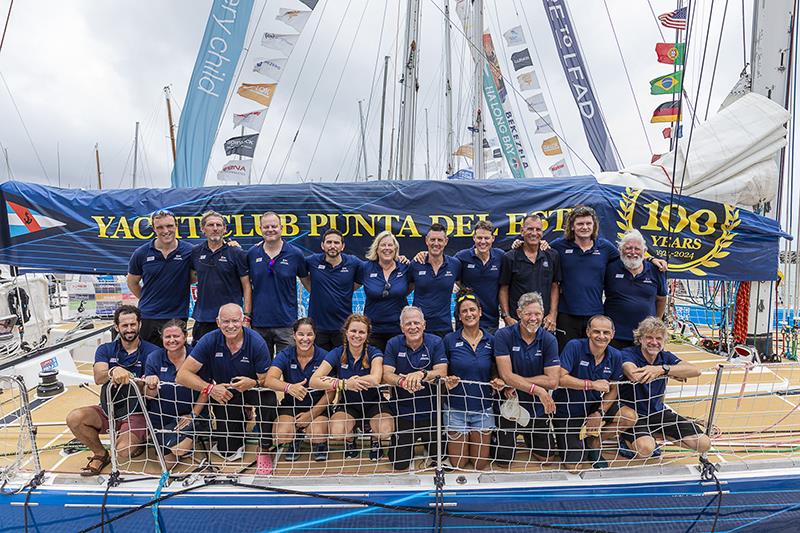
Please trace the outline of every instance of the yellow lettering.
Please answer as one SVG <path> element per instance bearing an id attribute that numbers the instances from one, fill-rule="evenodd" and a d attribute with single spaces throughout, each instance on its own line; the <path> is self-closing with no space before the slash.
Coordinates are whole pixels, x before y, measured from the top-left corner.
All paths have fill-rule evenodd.
<path id="1" fill-rule="evenodd" d="M 555 226 L 552 231 L 557 231 L 561 232 L 565 231 L 564 224 L 566 220 L 566 215 L 572 210 L 568 208 L 563 208 L 561 209 L 556 209 L 555 211 L 551 212 L 551 214 L 554 212 L 556 215 L 556 219 Z"/>
<path id="2" fill-rule="evenodd" d="M 398 237 L 421 237 L 421 234 L 419 232 L 413 219 L 410 215 L 406 215 L 404 220 L 397 234 Z M 407 231 L 410 233 L 407 235 L 403 234 Z"/>
<path id="3" fill-rule="evenodd" d="M 363 215 L 357 214 L 348 213 L 344 214 L 346 229 L 343 233 L 348 236 L 361 237 L 365 235 L 361 232 L 362 228 L 368 236 L 374 236 L 375 232 L 374 228 L 373 221 L 367 221 Z"/>
<path id="4" fill-rule="evenodd" d="M 371 215 L 375 223 L 375 228 L 376 232 L 385 231 L 393 231 L 392 225 L 393 221 L 397 221 L 399 223 L 400 218 L 399 215 L 381 214 Z M 381 229 L 379 224 L 382 222 L 383 226 Z"/>
<path id="5" fill-rule="evenodd" d="M 508 228 L 507 235 L 518 235 L 521 233 L 522 221 L 527 214 L 528 213 L 507 213 L 508 221 Z"/>
<path id="6" fill-rule="evenodd" d="M 107 223 L 102 216 L 92 216 L 91 218 L 97 223 L 98 227 L 98 238 L 109 238 L 108 231 L 109 228 L 113 222 L 115 217 L 108 217 Z"/>
<path id="7" fill-rule="evenodd" d="M 472 236 L 473 232 L 472 227 L 472 222 L 474 218 L 474 215 L 454 215 L 455 223 L 455 231 L 453 236 L 458 237 L 467 237 Z"/>
<path id="8" fill-rule="evenodd" d="M 711 235 L 715 230 L 715 225 L 717 221 L 717 217 L 715 213 L 708 209 L 700 209 L 689 216 L 690 231 L 696 235 Z M 707 217 L 704 223 L 706 229 L 701 229 L 701 217 Z"/>
<path id="9" fill-rule="evenodd" d="M 286 237 L 292 237 L 298 235 L 300 231 L 298 224 L 297 226 L 298 217 L 293 214 L 281 214 L 280 217 L 283 228 L 282 235 Z"/>
<path id="10" fill-rule="evenodd" d="M 324 228 L 327 224 L 328 217 L 326 214 L 312 213 L 308 213 L 310 229 L 309 236 L 313 237 L 317 237 L 321 235 L 320 228 Z"/>
<path id="11" fill-rule="evenodd" d="M 129 225 L 126 218 L 120 217 L 118 226 L 111 238 L 116 239 L 120 238 L 127 239 L 132 239 L 133 237 L 130 231 Z M 122 232 L 122 237 L 118 236 Z"/>
<path id="12" fill-rule="evenodd" d="M 149 217 L 137 217 L 133 222 L 132 228 L 133 234 L 136 239 L 147 240 L 153 237 L 154 233 L 150 226 Z M 146 234 L 143 230 L 143 227 L 149 231 Z"/>
<path id="13" fill-rule="evenodd" d="M 448 216 L 444 215 L 430 215 L 431 223 L 432 224 L 438 223 L 444 225 L 446 230 L 446 235 L 450 235 L 454 229 L 454 223 L 452 219 Z"/>
<path id="14" fill-rule="evenodd" d="M 249 237 L 254 235 L 254 231 L 251 229 L 249 232 L 245 233 L 243 225 L 243 214 L 237 214 L 230 216 L 233 220 L 234 224 L 234 229 L 233 233 L 235 237 Z M 258 215 L 254 215 L 254 219 L 258 219 Z M 258 224 L 254 227 L 258 228 Z"/>
<path id="15" fill-rule="evenodd" d="M 668 205 L 663 208 L 661 215 L 661 222 L 663 227 L 669 231 L 680 233 L 689 223 L 686 209 L 682 206 L 678 205 L 674 206 L 672 205 Z M 671 228 L 670 221 L 674 222 L 676 217 L 672 215 L 672 207 L 677 207 L 677 223 Z"/>
<path id="16" fill-rule="evenodd" d="M 188 226 L 189 233 L 187 238 L 192 239 L 196 239 L 201 237 L 199 229 L 199 224 L 202 216 L 187 216 L 179 218 L 183 222 L 187 222 Z"/>
<path id="17" fill-rule="evenodd" d="M 644 205 L 648 210 L 648 219 L 647 224 L 641 227 L 640 230 L 653 231 L 658 231 L 661 229 L 658 224 L 658 214 L 659 202 L 656 200 Z"/>

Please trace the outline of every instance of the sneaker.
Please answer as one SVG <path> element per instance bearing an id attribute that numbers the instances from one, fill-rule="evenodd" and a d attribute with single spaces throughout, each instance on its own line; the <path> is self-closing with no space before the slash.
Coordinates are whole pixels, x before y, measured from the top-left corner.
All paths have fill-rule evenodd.
<path id="1" fill-rule="evenodd" d="M 328 457 L 328 451 L 329 449 L 327 443 L 321 443 L 314 446 L 313 453 L 313 460 L 317 462 L 326 461 Z"/>
<path id="2" fill-rule="evenodd" d="M 382 456 L 382 449 L 378 440 L 372 440 L 371 445 L 371 449 L 369 453 L 369 460 L 375 462 L 379 461 Z"/>
<path id="3" fill-rule="evenodd" d="M 273 474 L 273 462 L 270 453 L 259 453 L 257 456 L 257 466 L 256 475 L 261 476 L 267 476 Z"/>
<path id="4" fill-rule="evenodd" d="M 597 469 L 604 469 L 609 467 L 609 466 L 606 460 L 601 458 L 602 459 L 599 459 L 593 463 L 592 464 L 592 468 Z"/>
<path id="5" fill-rule="evenodd" d="M 662 454 L 662 449 L 660 446 L 656 446 L 653 451 L 651 455 L 651 457 L 660 457 Z"/>
<path id="6" fill-rule="evenodd" d="M 300 441 L 291 441 L 293 442 L 286 444 L 282 454 L 283 459 L 289 462 L 294 462 L 299 459 L 300 451 L 299 453 L 300 445 Z"/>
<path id="7" fill-rule="evenodd" d="M 346 441 L 344 456 L 347 458 L 351 459 L 359 457 L 361 451 L 357 447 L 355 440 L 350 441 Z"/>
<path id="8" fill-rule="evenodd" d="M 236 461 L 241 459 L 244 457 L 245 447 L 244 445 L 238 449 L 233 451 L 223 451 L 218 449 L 218 443 L 214 442 L 210 450 L 213 453 L 217 455 L 226 461 Z"/>
<path id="9" fill-rule="evenodd" d="M 638 455 L 634 451 L 630 449 L 626 441 L 622 438 L 620 438 L 618 444 L 619 450 L 618 452 L 620 456 L 626 459 L 634 459 Z"/>

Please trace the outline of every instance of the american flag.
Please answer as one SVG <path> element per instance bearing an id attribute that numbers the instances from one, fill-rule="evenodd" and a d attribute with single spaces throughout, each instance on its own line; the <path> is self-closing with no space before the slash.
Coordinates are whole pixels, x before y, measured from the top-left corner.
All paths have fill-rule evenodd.
<path id="1" fill-rule="evenodd" d="M 687 24 L 687 7 L 684 7 L 671 12 L 662 14 L 658 16 L 658 18 L 664 27 L 679 30 L 686 30 Z"/>

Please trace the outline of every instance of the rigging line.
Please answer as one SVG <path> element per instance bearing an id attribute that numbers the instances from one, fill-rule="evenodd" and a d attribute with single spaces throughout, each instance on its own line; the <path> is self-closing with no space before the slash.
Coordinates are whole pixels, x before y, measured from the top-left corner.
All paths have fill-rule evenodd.
<path id="1" fill-rule="evenodd" d="M 708 98 L 706 103 L 706 107 L 703 120 L 707 120 L 710 107 L 710 103 L 716 77 L 717 68 L 721 47 L 727 14 L 729 0 L 726 0 L 724 7 L 720 29 L 720 34 L 715 54 L 714 64 L 712 70 L 712 77 L 708 93 Z"/>
<path id="2" fill-rule="evenodd" d="M 1 78 L 8 93 L 14 108 L 19 118 L 32 149 L 48 183 L 52 184 L 38 151 L 32 139 L 31 135 L 19 109 L 4 75 L 0 71 L 0 80 Z"/>
<path id="3" fill-rule="evenodd" d="M 554 102 L 553 95 L 545 69 L 541 68 L 540 74 L 545 88 L 548 95 L 550 95 L 550 100 L 554 103 L 553 107 L 550 111 L 550 115 L 555 117 L 555 125 L 559 131 L 564 131 L 564 127 Z M 520 0 L 520 7 L 522 11 L 522 18 L 525 22 L 528 29 L 528 33 L 531 37 L 531 43 L 539 66 L 542 67 L 543 63 L 534 39 L 535 34 L 532 29 L 525 6 L 524 0 Z M 569 161 L 570 167 L 575 170 L 576 168 L 572 155 L 572 151 L 568 150 L 565 155 Z M 517 7 L 517 0 L 514 0 L 514 5 L 516 16 L 520 19 L 519 11 Z M 553 129 L 553 120 L 545 121 L 556 133 L 555 127 Z M 589 171 L 592 169 L 584 162 L 584 164 Z"/>
<path id="4" fill-rule="evenodd" d="M 323 136 L 328 121 L 334 106 L 350 58 L 367 10 L 365 5 L 360 18 L 343 65 L 329 105 L 318 136 L 306 170 L 306 176 L 309 173 Z M 309 101 L 297 127 L 297 132 L 289 148 L 289 155 L 293 150 L 299 133 L 310 108 L 314 101 L 314 97 L 322 79 L 326 66 L 335 47 L 334 45 L 340 34 L 343 25 L 353 1 L 349 0 L 344 14 L 341 19 L 335 35 L 333 43 L 329 49 L 323 64 L 321 72 L 316 82 Z M 278 176 L 278 183 L 283 174 L 282 171 Z"/>
<path id="5" fill-rule="evenodd" d="M 259 185 L 262 181 L 272 155 L 285 120 L 288 114 L 289 107 L 299 83 L 301 77 L 298 73 L 302 72 L 313 47 L 312 44 L 321 25 L 325 11 L 332 2 L 323 2 L 322 9 L 316 21 L 316 25 L 309 41 L 309 45 L 304 56 L 288 98 L 276 131 L 275 135 L 265 162 L 259 177 L 258 181 Z"/>
<path id="6" fill-rule="evenodd" d="M 378 44 L 376 48 L 376 52 L 372 75 L 373 82 L 370 91 L 367 103 L 367 107 L 365 119 L 365 123 L 368 124 L 372 108 L 372 102 L 376 86 L 376 75 L 380 61 L 381 52 L 385 27 L 388 2 L 384 2 L 383 7 L 384 5 L 383 13 L 381 19 L 381 25 L 379 33 Z"/>
<path id="7" fill-rule="evenodd" d="M 664 36 L 663 30 L 659 22 L 656 14 L 653 8 L 652 1 L 648 0 L 648 4 L 653 20 L 660 35 L 662 42 L 666 41 L 665 34 Z"/>
<path id="8" fill-rule="evenodd" d="M 8 28 L 12 9 L 13 5 L 13 0 L 11 0 L 9 6 L 5 23 L 2 35 L 0 39 L 0 53 L 2 50 L 3 46 L 6 35 Z"/>
<path id="9" fill-rule="evenodd" d="M 587 169 L 591 172 L 591 168 L 566 140 L 563 136 L 554 130 L 554 134 L 569 150 L 574 152 L 576 157 L 585 165 Z M 486 55 L 484 50 L 480 49 L 472 43 L 468 42 L 468 46 L 474 48 L 476 54 L 480 55 L 484 60 L 488 61 L 488 57 Z M 522 96 L 520 92 L 509 82 L 507 77 L 501 73 L 500 76 L 514 92 Z M 429 0 L 445 18 L 447 18 L 445 14 L 433 0 Z M 468 40 L 468 37 L 464 34 L 463 30 L 454 25 L 457 30 L 464 38 Z M 540 118 L 544 119 L 540 112 L 534 111 L 535 114 Z"/>
<path id="10" fill-rule="evenodd" d="M 746 29 L 745 24 L 746 18 L 745 1 L 743 0 L 741 2 L 741 10 L 742 18 L 741 16 L 742 24 L 741 28 L 742 30 L 742 61 L 743 68 L 746 68 L 748 63 L 746 53 Z M 795 17 L 797 17 L 797 11 L 795 11 Z"/>
<path id="11" fill-rule="evenodd" d="M 538 171 L 542 175 L 544 172 L 535 153 L 534 145 L 531 139 L 528 127 L 528 120 L 520 120 L 522 125 L 529 148 L 530 148 L 529 155 L 532 155 Z M 502 36 L 500 19 L 496 1 L 494 3 L 494 9 L 495 19 L 499 35 L 501 36 L 499 40 L 501 50 L 505 59 L 509 57 L 507 49 L 506 50 L 505 40 Z M 523 108 L 519 101 L 519 95 L 515 93 L 514 103 L 516 104 L 518 116 L 524 117 Z M 508 62 L 506 60 L 506 66 L 508 66 Z M 531 34 L 531 40 L 533 37 Z"/>
<path id="12" fill-rule="evenodd" d="M 647 133 L 647 129 L 644 123 L 641 109 L 638 102 L 624 57 L 614 24 L 607 4 L 607 0 L 603 0 L 603 2 L 608 20 L 611 27 L 614 40 L 622 62 L 623 67 L 630 91 L 636 107 L 638 118 L 642 128 L 649 150 L 651 154 L 655 153 Z"/>

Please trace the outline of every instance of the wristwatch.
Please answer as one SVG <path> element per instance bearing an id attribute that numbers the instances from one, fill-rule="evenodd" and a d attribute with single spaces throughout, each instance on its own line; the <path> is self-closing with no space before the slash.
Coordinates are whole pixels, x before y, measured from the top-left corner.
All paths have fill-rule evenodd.
<path id="1" fill-rule="evenodd" d="M 671 366 L 666 364 L 663 364 L 662 367 L 664 376 L 668 376 L 671 368 Z"/>
<path id="2" fill-rule="evenodd" d="M 423 374 L 422 380 L 425 380 L 429 372 L 425 369 L 421 369 L 423 370 L 420 370 Z"/>
<path id="3" fill-rule="evenodd" d="M 499 310 L 499 315 L 500 319 L 504 319 L 509 315 L 502 309 Z"/>

